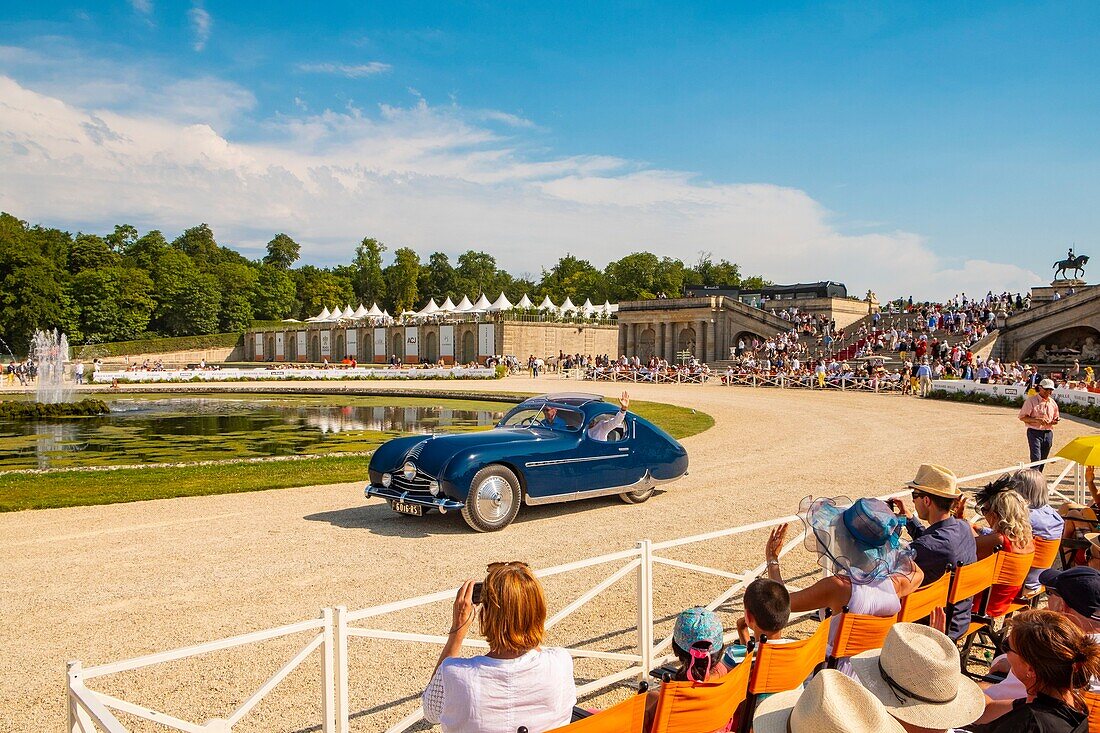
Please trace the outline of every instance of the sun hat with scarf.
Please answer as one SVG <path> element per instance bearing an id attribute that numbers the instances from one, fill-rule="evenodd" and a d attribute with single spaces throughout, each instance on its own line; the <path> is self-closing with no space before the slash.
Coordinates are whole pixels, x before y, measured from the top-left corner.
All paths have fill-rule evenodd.
<path id="1" fill-rule="evenodd" d="M 914 551 L 900 538 L 905 519 L 896 516 L 883 500 L 872 498 L 862 498 L 854 501 L 842 496 L 833 498 L 820 498 L 806 497 L 800 504 L 798 515 L 807 528 L 805 547 L 817 554 L 819 563 L 827 572 L 847 576 L 854 585 L 865 585 L 878 582 L 897 574 L 911 575 L 915 572 Z"/>

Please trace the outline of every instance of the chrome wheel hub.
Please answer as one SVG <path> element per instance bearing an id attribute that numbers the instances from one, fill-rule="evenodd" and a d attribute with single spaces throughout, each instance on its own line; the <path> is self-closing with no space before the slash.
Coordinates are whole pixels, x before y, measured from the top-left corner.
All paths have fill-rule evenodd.
<path id="1" fill-rule="evenodd" d="M 510 485 L 504 478 L 497 476 L 491 476 L 483 481 L 477 488 L 475 499 L 478 513 L 486 520 L 492 522 L 500 521 L 509 515 L 512 508 L 513 498 Z"/>

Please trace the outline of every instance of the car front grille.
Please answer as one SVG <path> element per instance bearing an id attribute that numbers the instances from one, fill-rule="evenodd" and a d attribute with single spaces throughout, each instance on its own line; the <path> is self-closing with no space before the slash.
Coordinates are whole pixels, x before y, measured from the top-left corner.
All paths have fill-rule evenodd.
<path id="1" fill-rule="evenodd" d="M 418 468 L 415 476 L 411 481 L 406 479 L 399 469 L 392 474 L 392 487 L 398 490 L 419 493 L 429 494 L 429 482 L 435 478 Z"/>

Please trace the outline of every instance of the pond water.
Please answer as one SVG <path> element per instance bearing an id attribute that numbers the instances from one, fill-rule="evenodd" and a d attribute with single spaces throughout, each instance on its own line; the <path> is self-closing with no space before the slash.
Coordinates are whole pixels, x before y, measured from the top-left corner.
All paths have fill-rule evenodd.
<path id="1" fill-rule="evenodd" d="M 316 398 L 250 396 L 246 398 L 210 397 L 122 397 L 110 400 L 111 413 L 105 416 L 37 421 L 0 421 L 0 470 L 178 462 L 371 450 L 392 437 L 406 434 L 484 429 L 496 424 L 510 406 L 505 404 L 411 398 L 382 398 L 347 396 Z"/>

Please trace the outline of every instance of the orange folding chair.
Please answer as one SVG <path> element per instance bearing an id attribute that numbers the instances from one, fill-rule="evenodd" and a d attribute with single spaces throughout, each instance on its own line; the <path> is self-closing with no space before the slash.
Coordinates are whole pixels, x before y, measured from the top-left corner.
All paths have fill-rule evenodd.
<path id="1" fill-rule="evenodd" d="M 1035 537 L 1034 542 L 1035 547 L 1034 556 L 1029 570 L 1045 570 L 1051 568 L 1059 556 L 1061 547 L 1061 540 L 1051 540 Z M 1041 586 L 1037 589 L 1031 590 L 1023 589 L 1019 598 L 1009 609 L 1009 614 L 1030 607 L 1035 607 L 1044 590 Z"/>
<path id="2" fill-rule="evenodd" d="M 1100 733 L 1100 693 L 1087 691 L 1082 694 L 1088 710 L 1088 725 L 1090 733 Z"/>
<path id="3" fill-rule="evenodd" d="M 897 622 L 916 622 L 928 617 L 934 608 L 941 607 L 946 608 L 952 579 L 952 572 L 945 572 L 938 580 L 917 589 L 902 599 L 901 606 L 897 618 Z"/>
<path id="4" fill-rule="evenodd" d="M 969 598 L 973 598 L 983 593 L 991 587 L 999 553 L 995 553 L 975 563 L 959 565 L 951 575 L 951 583 L 947 600 L 948 604 L 952 605 Z M 968 638 L 983 627 L 983 622 L 972 622 L 963 636 Z"/>
<path id="5" fill-rule="evenodd" d="M 642 733 L 644 726 L 647 695 L 643 692 L 632 696 L 628 700 L 549 732 L 554 733 L 567 731 L 571 733 Z M 525 727 L 520 727 L 520 733 L 526 733 Z"/>
<path id="6" fill-rule="evenodd" d="M 822 621 L 813 635 L 807 639 L 788 643 L 768 643 L 764 639 L 756 647 L 753 667 L 748 686 L 748 692 L 739 727 L 740 733 L 746 733 L 750 730 L 758 696 L 795 689 L 801 686 L 809 676 L 824 664 L 829 633 L 835 617 L 829 617 Z"/>
<path id="7" fill-rule="evenodd" d="M 697 733 L 724 729 L 747 696 L 748 684 L 752 668 L 752 652 L 744 660 L 726 675 L 712 682 L 693 682 L 689 681 L 669 682 L 662 684 L 650 733 Z"/>
<path id="8" fill-rule="evenodd" d="M 972 620 L 964 637 L 965 641 L 961 656 L 964 665 L 968 662 L 971 649 L 975 646 L 991 650 L 996 654 L 1000 649 L 1002 634 L 993 630 L 993 622 L 998 618 L 1002 618 L 1013 612 L 1012 604 L 1002 613 L 997 616 L 991 616 L 985 611 L 989 593 L 986 593 L 981 604 L 975 603 L 975 611 L 972 615 Z M 1022 585 L 1033 563 L 1034 552 L 1022 554 L 1001 551 L 989 556 L 995 560 L 991 585 L 1006 585 L 1013 586 Z M 988 638 L 992 645 L 975 645 L 974 638 L 979 633 Z"/>
<path id="9" fill-rule="evenodd" d="M 897 616 L 882 617 L 862 614 L 854 614 L 846 611 L 833 622 L 838 625 L 832 651 L 826 660 L 827 667 L 835 669 L 839 659 L 881 647 L 890 629 L 897 621 Z"/>

